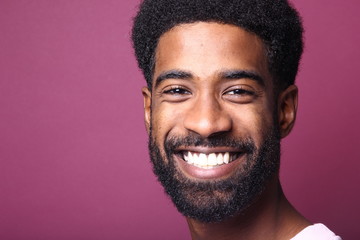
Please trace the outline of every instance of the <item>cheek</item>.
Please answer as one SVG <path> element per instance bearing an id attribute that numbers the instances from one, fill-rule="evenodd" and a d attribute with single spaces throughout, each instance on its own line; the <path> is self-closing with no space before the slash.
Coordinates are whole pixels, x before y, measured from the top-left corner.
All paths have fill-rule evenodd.
<path id="1" fill-rule="evenodd" d="M 273 123 L 272 113 L 269 107 L 259 107 L 255 105 L 249 105 L 247 106 L 241 106 L 241 108 L 231 109 L 233 121 L 233 129 L 236 135 L 244 137 L 250 137 L 257 143 L 263 142 L 263 137 L 270 128 L 272 127 Z"/>
<path id="2" fill-rule="evenodd" d="M 159 105 L 153 108 L 151 120 L 153 137 L 155 137 L 156 141 L 160 143 L 164 143 L 164 142 L 167 137 L 171 132 L 175 131 L 179 132 L 181 122 L 183 118 L 186 113 L 180 108 L 175 106 L 176 107 L 166 106 L 169 104 L 162 104 L 164 105 Z"/>

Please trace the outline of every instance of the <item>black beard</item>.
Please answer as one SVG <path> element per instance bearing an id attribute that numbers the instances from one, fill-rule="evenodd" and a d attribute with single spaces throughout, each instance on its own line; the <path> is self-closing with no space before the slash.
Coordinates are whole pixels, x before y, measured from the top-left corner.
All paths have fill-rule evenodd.
<path id="1" fill-rule="evenodd" d="M 278 128 L 273 128 L 265 136 L 264 141 L 258 149 L 252 139 L 235 139 L 223 136 L 204 139 L 197 136 L 177 137 L 173 137 L 166 140 L 164 148 L 166 157 L 161 152 L 159 147 L 150 133 L 149 141 L 149 150 L 154 172 L 180 213 L 187 217 L 206 223 L 222 221 L 235 215 L 243 213 L 246 208 L 252 204 L 263 191 L 268 180 L 279 170 L 280 154 L 280 138 Z M 203 146 L 210 147 L 225 146 L 243 150 L 246 155 L 246 159 L 233 175 L 223 180 L 196 180 L 190 179 L 183 174 L 178 168 L 173 157 L 176 151 L 179 146 Z"/>

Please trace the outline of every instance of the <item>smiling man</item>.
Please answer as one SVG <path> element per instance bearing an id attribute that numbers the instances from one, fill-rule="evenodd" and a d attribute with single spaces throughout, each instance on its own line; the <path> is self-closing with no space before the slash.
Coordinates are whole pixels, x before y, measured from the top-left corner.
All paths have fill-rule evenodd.
<path id="1" fill-rule="evenodd" d="M 294 83 L 303 46 L 301 21 L 296 11 L 284 0 L 144 0 L 135 19 L 132 38 L 137 59 L 147 81 L 147 87 L 143 88 L 146 127 L 149 134 L 149 149 L 154 171 L 178 210 L 186 217 L 193 239 L 300 239 L 335 240 L 340 238 L 336 236 L 322 224 L 312 224 L 294 209 L 283 194 L 279 180 L 280 150 L 280 140 L 289 134 L 294 124 L 296 116 L 298 90 Z"/>

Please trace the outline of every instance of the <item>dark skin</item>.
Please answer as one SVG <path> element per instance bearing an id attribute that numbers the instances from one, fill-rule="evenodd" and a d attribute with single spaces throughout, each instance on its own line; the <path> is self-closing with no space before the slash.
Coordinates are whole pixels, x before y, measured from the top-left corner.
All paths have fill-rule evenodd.
<path id="1" fill-rule="evenodd" d="M 198 23 L 178 25 L 161 36 L 156 52 L 156 61 L 153 82 L 153 89 L 143 88 L 146 127 L 149 133 L 152 123 L 152 134 L 155 138 L 160 150 L 164 153 L 163 145 L 167 137 L 185 135 L 192 133 L 205 138 L 221 134 L 225 134 L 240 137 L 251 137 L 258 147 L 263 141 L 264 134 L 274 123 L 274 108 L 276 112 L 281 136 L 286 137 L 290 132 L 294 124 L 296 116 L 298 89 L 293 84 L 275 96 L 272 76 L 269 71 L 263 42 L 255 35 L 235 26 L 215 23 L 196 22 Z M 282 191 L 277 172 L 266 184 L 265 189 L 243 213 L 219 223 L 202 223 L 193 219 L 187 218 L 191 235 L 193 240 L 230 239 L 272 239 L 281 240 L 290 239 L 310 223 L 294 209 L 286 199 Z M 190 165 L 179 160 L 177 166 L 184 175 L 193 180 L 200 181 L 223 179 L 234 173 L 235 169 L 243 164 L 243 158 L 239 157 L 232 163 L 231 167 L 224 165 L 211 170 L 203 169 Z M 225 151 L 236 151 L 236 149 L 217 149 L 192 147 L 189 151 L 208 154 Z"/>

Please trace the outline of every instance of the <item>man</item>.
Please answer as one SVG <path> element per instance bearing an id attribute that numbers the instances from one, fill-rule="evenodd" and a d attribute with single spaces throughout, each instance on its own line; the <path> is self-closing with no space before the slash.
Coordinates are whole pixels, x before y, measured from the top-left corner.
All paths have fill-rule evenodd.
<path id="1" fill-rule="evenodd" d="M 294 209 L 284 196 L 279 180 L 280 140 L 289 134 L 295 122 L 297 105 L 298 90 L 294 83 L 303 47 L 301 21 L 296 11 L 284 0 L 144 0 L 134 22 L 132 38 L 138 63 L 147 81 L 147 87 L 143 88 L 146 127 L 149 134 L 149 150 L 155 173 L 179 211 L 186 217 L 193 239 L 318 239 L 340 239 L 322 224 L 313 225 Z"/>

